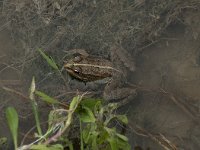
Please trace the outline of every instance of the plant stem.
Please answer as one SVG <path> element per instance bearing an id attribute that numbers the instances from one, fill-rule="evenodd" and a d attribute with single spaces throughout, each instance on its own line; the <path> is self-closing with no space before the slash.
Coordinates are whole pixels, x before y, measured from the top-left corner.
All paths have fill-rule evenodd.
<path id="1" fill-rule="evenodd" d="M 37 103 L 35 99 L 34 93 L 35 91 L 35 81 L 34 77 L 33 77 L 30 89 L 30 93 L 29 97 L 31 101 L 31 103 L 33 110 L 34 115 L 36 123 L 36 125 L 39 136 L 42 136 L 42 132 L 39 119 L 39 116 Z"/>
<path id="2" fill-rule="evenodd" d="M 81 119 L 79 117 L 80 125 L 80 132 L 81 144 L 81 150 L 84 150 L 83 140 L 82 127 Z"/>

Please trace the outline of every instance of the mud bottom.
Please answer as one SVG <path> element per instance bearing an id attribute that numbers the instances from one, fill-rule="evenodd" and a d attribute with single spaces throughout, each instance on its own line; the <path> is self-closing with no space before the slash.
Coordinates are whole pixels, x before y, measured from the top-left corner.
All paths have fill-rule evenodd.
<path id="1" fill-rule="evenodd" d="M 183 24 L 175 24 L 170 26 L 157 44 L 146 49 L 140 55 L 137 59 L 137 69 L 134 81 L 138 83 L 140 91 L 138 98 L 132 102 L 131 106 L 129 106 L 129 115 L 130 125 L 132 128 L 139 126 L 147 132 L 131 130 L 134 132 L 129 136 L 134 145 L 139 145 L 144 149 L 161 149 L 161 147 L 165 148 L 174 149 L 168 145 L 171 145 L 178 149 L 190 149 L 195 150 L 200 148 L 199 137 L 200 139 L 200 132 L 198 129 L 200 124 L 199 120 L 200 96 L 200 76 L 199 55 L 200 49 L 199 38 L 194 38 L 192 32 L 199 33 L 198 31 L 192 31 L 184 26 Z M 190 15 L 185 18 L 186 21 L 193 18 L 195 14 Z M 161 142 L 161 138 L 156 138 L 158 135 L 166 138 L 165 142 Z M 166 140 L 172 142 L 167 144 L 166 144 Z M 193 20 L 197 22 L 197 20 Z"/>

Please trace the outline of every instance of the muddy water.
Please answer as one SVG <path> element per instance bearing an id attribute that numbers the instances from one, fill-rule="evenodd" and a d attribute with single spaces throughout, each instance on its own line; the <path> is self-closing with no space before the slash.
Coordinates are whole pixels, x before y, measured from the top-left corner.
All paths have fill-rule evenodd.
<path id="1" fill-rule="evenodd" d="M 19 66 L 20 65 L 22 60 L 16 59 L 21 55 L 22 55 L 21 51 L 17 50 L 19 45 L 12 39 L 11 33 L 6 28 L 3 28 L 5 24 L 3 22 L 1 25 L 2 29 L 0 33 L 0 137 L 8 137 L 9 148 L 7 149 L 13 149 L 12 147 L 11 136 L 8 127 L 6 123 L 5 114 L 5 109 L 9 106 L 15 107 L 19 114 L 20 122 L 20 129 L 21 131 L 25 131 L 29 130 L 33 123 L 28 116 L 30 115 L 30 109 L 29 105 L 26 100 L 19 96 L 17 96 L 8 92 L 3 89 L 3 87 L 7 87 L 8 88 L 13 89 L 22 93 L 26 93 L 28 89 L 25 89 L 25 83 L 23 83 L 23 78 L 21 77 L 22 73 L 22 71 Z M 4 144 L 3 148 L 1 144 L 0 149 L 5 149 L 8 147 Z"/>
<path id="2" fill-rule="evenodd" d="M 3 136 L 10 137 L 10 135 L 8 131 L 8 128 L 5 122 L 5 120 L 4 107 L 7 106 L 8 102 L 9 102 L 8 95 L 6 97 L 6 95 L 2 89 L 3 86 L 8 84 L 12 84 L 12 80 L 18 81 L 18 76 L 16 71 L 9 67 L 7 67 L 9 55 L 10 52 L 12 52 L 12 50 L 14 47 L 14 46 L 11 41 L 11 39 L 9 36 L 9 32 L 5 30 L 2 30 L 0 36 L 0 73 L 0 112 L 1 116 L 0 123 L 0 134 L 1 138 Z M 2 148 L 1 146 L 0 148 Z"/>
<path id="3" fill-rule="evenodd" d="M 126 112 L 129 116 L 130 124 L 130 141 L 133 146 L 139 146 L 143 149 L 149 148 L 158 150 L 163 148 L 155 141 L 149 137 L 138 135 L 132 130 L 136 125 L 144 129 L 149 133 L 157 135 L 161 134 L 165 137 L 180 149 L 191 150 L 196 150 L 200 149 L 200 134 L 198 116 L 199 116 L 200 100 L 200 47 L 198 33 L 198 22 L 199 18 L 190 13 L 189 17 L 186 17 L 184 23 L 177 23 L 170 26 L 161 37 L 157 43 L 147 48 L 136 57 L 136 71 L 131 78 L 132 82 L 138 85 L 138 96 L 130 104 Z M 31 83 L 24 81 L 23 69 L 16 62 L 22 63 L 22 60 L 17 60 L 18 56 L 24 56 L 23 52 L 19 54 L 19 45 L 13 42 L 11 35 L 7 29 L 0 31 L 0 115 L 0 136 L 10 136 L 5 120 L 5 108 L 8 106 L 13 106 L 19 111 L 21 122 L 20 127 L 22 130 L 22 135 L 28 131 L 34 124 L 31 118 L 31 109 L 25 100 L 12 94 L 9 94 L 2 89 L 3 86 L 9 87 L 17 90 L 21 92 L 26 96 L 28 92 L 27 85 Z M 55 89 L 56 83 L 50 82 L 47 83 L 52 86 L 52 89 Z M 28 74 L 34 74 L 34 68 L 32 68 Z M 45 87 L 50 90 L 50 85 Z M 190 24 L 190 29 L 186 26 Z M 45 83 L 42 79 L 40 83 Z"/>
<path id="4" fill-rule="evenodd" d="M 144 50 L 137 58 L 137 70 L 134 77 L 135 82 L 143 88 L 140 91 L 137 99 L 133 102 L 129 112 L 131 124 L 136 124 L 145 129 L 150 133 L 162 134 L 169 140 L 176 145 L 178 149 L 186 149 L 195 150 L 200 149 L 200 144 L 199 140 L 200 136 L 199 110 L 200 106 L 200 65 L 199 61 L 200 55 L 200 42 L 198 37 L 194 37 L 193 33 L 198 34 L 198 31 L 192 31 L 183 24 L 178 24 L 178 23 L 168 27 L 158 43 Z M 152 149 L 162 149 L 159 144 L 150 138 L 139 136 L 135 136 L 135 133 L 131 138 L 134 144 L 135 145 L 139 145 L 145 149 L 149 147 Z"/>

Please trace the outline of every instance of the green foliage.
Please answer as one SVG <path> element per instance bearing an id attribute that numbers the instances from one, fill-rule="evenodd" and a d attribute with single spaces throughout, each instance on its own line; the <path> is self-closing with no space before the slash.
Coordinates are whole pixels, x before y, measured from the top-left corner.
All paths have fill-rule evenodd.
<path id="1" fill-rule="evenodd" d="M 113 127 L 113 120 L 117 120 L 124 124 L 128 124 L 128 118 L 124 115 L 117 115 L 114 110 L 118 108 L 119 105 L 116 103 L 110 103 L 104 106 L 101 99 L 85 98 L 84 99 L 84 95 L 79 95 L 74 97 L 71 102 L 68 109 L 66 108 L 60 108 L 61 105 L 58 105 L 58 108 L 53 109 L 49 112 L 48 125 L 46 132 L 42 134 L 39 120 L 39 116 L 37 104 L 35 99 L 35 95 L 38 95 L 43 101 L 51 104 L 61 104 L 60 102 L 52 98 L 46 94 L 35 89 L 35 81 L 33 77 L 30 89 L 30 95 L 29 95 L 33 109 L 34 114 L 36 122 L 36 126 L 38 130 L 37 140 L 28 145 L 20 146 L 21 150 L 25 149 L 38 150 L 63 150 L 64 148 L 68 148 L 72 150 L 77 143 L 70 139 L 70 134 L 66 136 L 66 131 L 69 131 L 73 126 L 78 124 L 73 121 L 77 115 L 79 119 L 80 133 L 80 137 L 77 137 L 79 140 L 81 150 L 85 149 L 104 150 L 129 150 L 130 148 L 127 137 L 119 133 L 115 127 Z M 17 112 L 12 108 L 8 108 L 6 112 L 8 121 L 13 137 L 16 146 L 17 148 L 17 137 L 18 119 Z"/>
<path id="2" fill-rule="evenodd" d="M 30 98 L 33 111 L 36 123 L 36 125 L 39 136 L 42 136 L 42 132 L 40 124 L 39 116 L 38 105 L 35 99 L 35 87 L 36 89 L 35 84 L 35 79 L 33 76 L 30 88 L 29 97 Z"/>
<path id="3" fill-rule="evenodd" d="M 105 128 L 108 134 L 109 134 L 108 139 L 107 139 L 110 145 L 112 150 L 116 150 L 120 149 L 121 150 L 121 149 L 128 150 L 130 149 L 130 144 L 129 146 L 127 137 L 124 136 L 124 135 L 117 133 L 115 129 Z"/>
<path id="4" fill-rule="evenodd" d="M 116 115 L 115 117 L 120 121 L 125 124 L 128 124 L 128 119 L 126 115 Z"/>
<path id="5" fill-rule="evenodd" d="M 70 104 L 69 110 L 73 110 L 76 109 L 76 108 L 78 105 L 81 99 L 80 100 L 80 96 L 77 96 L 73 98 Z"/>
<path id="6" fill-rule="evenodd" d="M 56 70 L 60 70 L 59 69 L 57 65 L 53 59 L 47 55 L 40 49 L 38 49 L 38 50 L 42 56 L 47 62 L 50 66 Z"/>
<path id="7" fill-rule="evenodd" d="M 58 72 L 60 76 L 63 80 L 66 87 L 67 87 L 67 82 L 61 71 L 56 63 L 51 56 L 46 55 L 41 49 L 38 49 L 38 51 L 47 62 L 49 66 L 51 66 L 54 70 Z"/>
<path id="8" fill-rule="evenodd" d="M 62 150 L 66 148 L 73 150 L 75 146 L 79 145 L 81 150 L 91 150 L 129 150 L 130 148 L 127 137 L 119 133 L 113 125 L 113 120 L 116 120 L 124 124 L 128 124 L 128 118 L 124 115 L 117 115 L 115 111 L 120 105 L 117 103 L 110 103 L 104 106 L 101 99 L 85 98 L 84 95 L 78 95 L 73 98 L 68 107 L 60 107 L 68 105 L 62 103 L 43 92 L 36 90 L 35 80 L 33 76 L 32 82 L 30 88 L 29 96 L 32 106 L 37 128 L 37 133 L 35 134 L 37 139 L 28 145 L 24 145 L 19 148 L 21 150 L 31 149 L 32 150 Z M 38 105 L 36 100 L 35 95 L 39 96 L 44 102 L 51 104 L 54 106 L 50 112 L 48 118 L 48 126 L 45 133 L 42 133 L 41 126 L 39 118 L 39 114 Z M 18 117 L 17 113 L 14 108 L 8 108 L 6 111 L 7 120 L 15 143 L 15 148 L 17 148 L 17 137 L 18 121 Z M 53 59 L 46 55 L 42 50 L 38 49 L 40 53 L 48 63 L 48 64 L 60 73 L 59 69 Z M 80 131 L 76 131 L 76 134 L 80 132 L 80 136 L 75 137 L 79 140 L 77 143 L 71 139 L 69 132 L 74 127 L 72 126 L 80 126 Z M 78 116 L 79 124 L 75 121 Z M 55 108 L 54 104 L 57 104 Z"/>
<path id="9" fill-rule="evenodd" d="M 30 150 L 64 150 L 63 146 L 61 144 L 57 144 L 48 146 L 43 144 L 37 144 L 39 145 L 34 145 L 30 147 Z"/>
<path id="10" fill-rule="evenodd" d="M 16 111 L 13 107 L 8 107 L 6 110 L 6 116 L 9 128 L 11 132 L 13 138 L 14 144 L 15 149 L 17 149 L 18 141 L 17 143 L 18 131 L 18 125 L 19 121 L 17 112 Z"/>
<path id="11" fill-rule="evenodd" d="M 84 144 L 87 148 L 85 149 L 92 149 L 97 150 L 95 149 L 122 150 L 129 150 L 130 148 L 127 137 L 123 135 L 118 133 L 116 129 L 113 127 L 109 127 L 112 122 L 113 119 L 116 119 L 121 122 L 127 125 L 128 121 L 127 116 L 123 115 L 117 115 L 113 114 L 113 111 L 118 107 L 118 103 L 111 103 L 107 105 L 103 106 L 100 100 L 90 99 L 84 99 L 80 104 L 80 106 L 78 112 L 81 121 L 85 124 L 81 129 Z M 90 116 L 94 116 L 94 121 L 93 118 L 93 117 Z"/>
<path id="12" fill-rule="evenodd" d="M 35 91 L 35 94 L 39 96 L 39 98 L 40 96 L 42 100 L 48 103 L 53 104 L 59 104 L 59 101 L 55 99 L 40 91 Z"/>
<path id="13" fill-rule="evenodd" d="M 83 110 L 79 111 L 79 116 L 82 122 L 89 122 L 87 123 L 91 122 L 95 122 L 95 117 L 92 111 L 90 111 L 92 110 L 87 107 L 82 107 L 82 109 Z"/>

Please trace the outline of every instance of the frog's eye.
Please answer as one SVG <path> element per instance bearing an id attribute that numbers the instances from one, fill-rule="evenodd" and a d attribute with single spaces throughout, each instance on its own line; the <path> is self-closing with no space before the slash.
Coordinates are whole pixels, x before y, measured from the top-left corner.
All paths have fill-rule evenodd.
<path id="1" fill-rule="evenodd" d="M 74 67 L 74 69 L 73 69 L 76 74 L 80 74 L 82 71 L 80 67 Z"/>
<path id="2" fill-rule="evenodd" d="M 80 62 L 82 59 L 81 55 L 78 55 L 74 56 L 74 57 L 73 61 L 76 62 Z"/>

